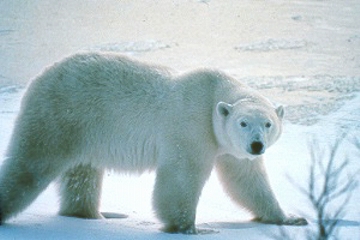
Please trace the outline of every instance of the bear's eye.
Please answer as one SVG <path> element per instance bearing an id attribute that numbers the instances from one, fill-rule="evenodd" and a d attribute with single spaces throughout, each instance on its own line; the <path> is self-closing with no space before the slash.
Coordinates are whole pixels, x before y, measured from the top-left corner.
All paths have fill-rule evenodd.
<path id="1" fill-rule="evenodd" d="M 241 121 L 240 124 L 241 127 L 247 127 L 247 123 L 243 121 Z"/>
<path id="2" fill-rule="evenodd" d="M 266 128 L 270 128 L 272 124 L 269 122 L 268 121 L 265 125 Z"/>

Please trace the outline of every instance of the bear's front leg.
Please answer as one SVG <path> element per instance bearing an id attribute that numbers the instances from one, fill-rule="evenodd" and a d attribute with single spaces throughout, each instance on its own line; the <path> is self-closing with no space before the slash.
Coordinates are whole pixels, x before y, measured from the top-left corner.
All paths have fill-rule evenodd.
<path id="1" fill-rule="evenodd" d="M 266 223 L 289 225 L 306 225 L 307 221 L 303 218 L 293 217 L 289 217 L 284 214 L 277 201 L 271 189 L 263 163 L 263 159 L 261 157 L 252 161 L 246 159 L 240 160 L 228 155 L 219 158 L 216 166 L 219 178 L 224 186 L 225 190 L 234 201 L 247 209 L 255 215 L 255 221 Z"/>
<path id="2" fill-rule="evenodd" d="M 196 210 L 200 194 L 207 178 L 209 177 L 211 169 L 206 167 L 199 167 L 198 165 L 200 161 L 197 159 L 186 158 L 183 153 L 175 159 L 170 159 L 165 163 L 158 166 L 155 186 L 153 194 L 153 204 L 157 217 L 163 222 L 165 226 L 163 230 L 166 232 L 173 233 L 195 234 L 202 233 L 195 226 Z"/>

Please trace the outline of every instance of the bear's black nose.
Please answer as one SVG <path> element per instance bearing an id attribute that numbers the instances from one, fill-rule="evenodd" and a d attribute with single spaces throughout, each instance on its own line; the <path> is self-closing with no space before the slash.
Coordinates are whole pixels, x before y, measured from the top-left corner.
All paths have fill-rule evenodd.
<path id="1" fill-rule="evenodd" d="M 264 147 L 263 143 L 258 141 L 253 141 L 255 142 L 252 142 L 251 146 L 252 154 L 257 155 L 259 155 L 263 153 Z"/>

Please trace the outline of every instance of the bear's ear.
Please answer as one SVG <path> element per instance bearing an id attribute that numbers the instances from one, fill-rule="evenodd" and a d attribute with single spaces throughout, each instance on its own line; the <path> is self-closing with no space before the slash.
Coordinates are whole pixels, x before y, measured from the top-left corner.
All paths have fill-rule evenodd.
<path id="1" fill-rule="evenodd" d="M 233 107 L 232 105 L 224 102 L 219 102 L 216 107 L 216 110 L 218 115 L 227 117 L 231 112 Z"/>
<path id="2" fill-rule="evenodd" d="M 282 105 L 278 106 L 280 107 L 277 107 L 275 111 L 276 111 L 277 116 L 281 119 L 283 118 L 284 114 L 284 109 Z"/>

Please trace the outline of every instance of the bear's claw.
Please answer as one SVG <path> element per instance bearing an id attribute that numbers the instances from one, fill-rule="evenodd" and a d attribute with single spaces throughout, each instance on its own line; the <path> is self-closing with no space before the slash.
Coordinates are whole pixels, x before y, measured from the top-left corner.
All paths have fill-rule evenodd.
<path id="1" fill-rule="evenodd" d="M 281 223 L 279 224 L 282 225 L 290 225 L 299 226 L 303 226 L 308 224 L 307 220 L 304 218 L 292 216 L 291 216 L 287 218 Z"/>
<path id="2" fill-rule="evenodd" d="M 257 218 L 253 219 L 253 221 L 262 223 L 267 224 L 287 225 L 298 226 L 304 226 L 308 224 L 307 220 L 304 218 L 298 217 L 291 215 L 290 216 L 285 218 L 286 219 L 280 220 L 276 220 L 274 221 L 270 220 L 266 220 L 259 218 Z"/>

